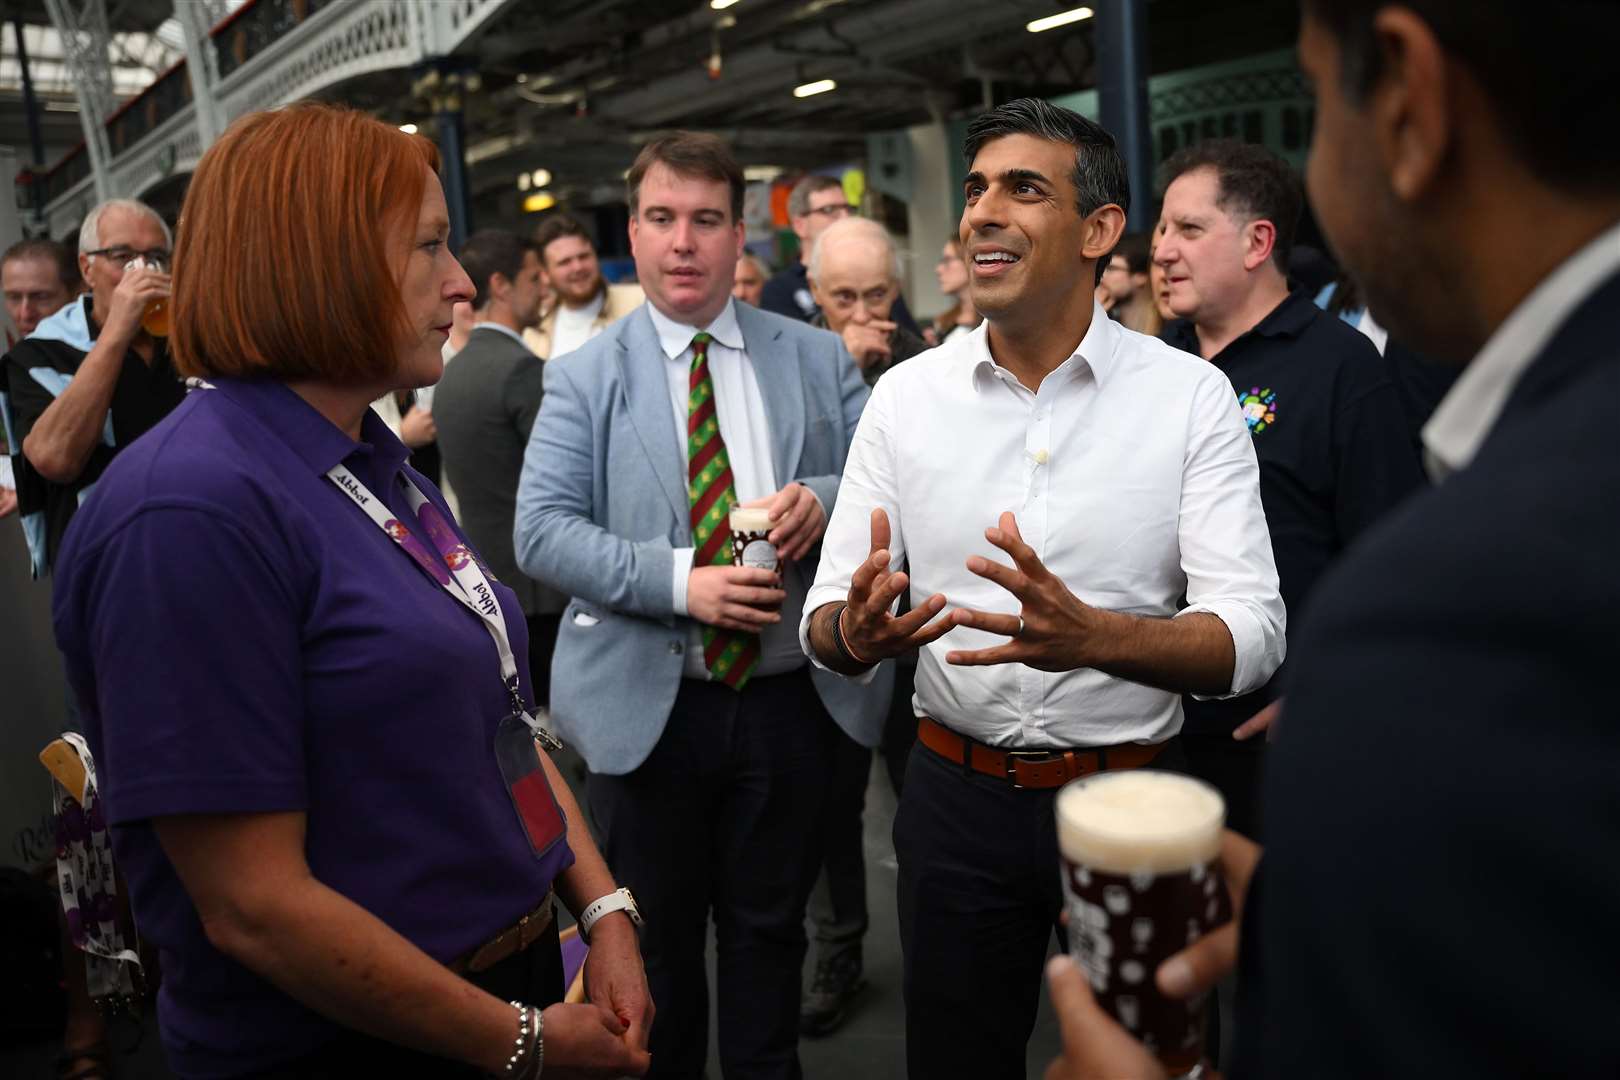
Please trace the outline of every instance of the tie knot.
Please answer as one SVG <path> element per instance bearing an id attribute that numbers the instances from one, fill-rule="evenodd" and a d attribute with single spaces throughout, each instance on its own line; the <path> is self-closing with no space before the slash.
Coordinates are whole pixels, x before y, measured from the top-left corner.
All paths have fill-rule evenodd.
<path id="1" fill-rule="evenodd" d="M 694 335 L 691 344 L 693 351 L 699 353 L 706 351 L 706 346 L 713 338 L 706 332 L 700 332 Z"/>

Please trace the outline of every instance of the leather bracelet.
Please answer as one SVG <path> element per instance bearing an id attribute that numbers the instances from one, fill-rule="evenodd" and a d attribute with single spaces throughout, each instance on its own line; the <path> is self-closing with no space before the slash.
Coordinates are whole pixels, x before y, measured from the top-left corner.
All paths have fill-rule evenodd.
<path id="1" fill-rule="evenodd" d="M 876 662 L 866 660 L 856 655 L 846 641 L 841 624 L 842 616 L 848 606 L 847 601 L 841 603 L 832 618 L 832 636 L 835 647 L 841 656 L 851 663 L 861 667 L 873 667 Z"/>

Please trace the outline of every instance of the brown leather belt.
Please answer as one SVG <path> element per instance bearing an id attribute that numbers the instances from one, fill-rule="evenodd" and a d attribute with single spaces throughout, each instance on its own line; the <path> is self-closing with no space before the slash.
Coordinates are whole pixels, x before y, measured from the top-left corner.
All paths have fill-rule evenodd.
<path id="1" fill-rule="evenodd" d="M 555 915 L 553 891 L 549 890 L 540 905 L 530 913 L 522 917 L 512 926 L 501 932 L 482 945 L 450 963 L 449 968 L 457 974 L 479 973 L 528 948 L 552 925 Z"/>
<path id="2" fill-rule="evenodd" d="M 1112 746 L 1080 749 L 1002 750 L 966 738 L 923 715 L 919 718 L 918 739 L 925 747 L 952 762 L 1005 781 L 1020 789 L 1052 789 L 1082 776 L 1109 770 L 1141 768 L 1151 763 L 1163 749 L 1162 744 L 1148 745 L 1129 743 Z"/>

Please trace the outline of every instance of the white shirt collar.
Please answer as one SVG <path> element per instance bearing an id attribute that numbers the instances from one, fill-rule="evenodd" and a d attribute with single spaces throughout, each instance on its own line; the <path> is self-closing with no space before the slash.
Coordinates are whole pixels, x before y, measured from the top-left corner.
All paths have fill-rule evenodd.
<path id="1" fill-rule="evenodd" d="M 733 300 L 728 298 L 725 306 L 716 318 L 707 326 L 700 328 L 678 322 L 665 315 L 649 299 L 647 309 L 663 350 L 669 359 L 676 359 L 690 348 L 693 336 L 701 329 L 722 346 L 741 352 L 745 351 L 742 335 L 738 324 Z"/>
<path id="2" fill-rule="evenodd" d="M 1497 421 L 1519 379 L 1570 315 L 1599 286 L 1620 269 L 1620 222 L 1610 227 L 1544 279 L 1498 328 L 1451 389 L 1422 431 L 1429 473 L 1436 482 L 1469 465 Z"/>
<path id="3" fill-rule="evenodd" d="M 500 323 L 492 321 L 478 322 L 474 327 L 474 331 L 484 329 L 494 330 L 504 334 L 523 345 L 525 349 L 529 348 L 520 333 Z"/>
<path id="4" fill-rule="evenodd" d="M 1094 301 L 1091 325 L 1072 355 L 1051 374 L 1082 364 L 1088 365 L 1099 386 L 1106 378 L 1119 339 L 1119 328 Z M 988 318 L 963 339 L 971 360 L 970 373 L 975 389 L 982 389 L 1000 368 L 993 359 L 988 346 Z"/>

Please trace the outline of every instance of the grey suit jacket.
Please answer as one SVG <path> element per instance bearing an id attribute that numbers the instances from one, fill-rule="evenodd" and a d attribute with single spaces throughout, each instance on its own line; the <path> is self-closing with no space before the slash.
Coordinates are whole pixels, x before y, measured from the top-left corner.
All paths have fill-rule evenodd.
<path id="1" fill-rule="evenodd" d="M 525 451 L 543 393 L 543 362 L 517 341 L 495 329 L 475 329 L 462 349 L 447 366 L 434 395 L 432 408 L 444 470 L 458 495 L 460 520 L 473 544 L 494 574 L 516 592 L 525 615 L 560 612 L 568 598 L 521 573 L 512 548 L 516 492 Z"/>
<path id="2" fill-rule="evenodd" d="M 680 683 L 690 620 L 674 614 L 672 549 L 691 545 L 685 461 L 679 452 L 664 355 L 644 305 L 578 350 L 545 365 L 545 399 L 529 443 L 517 501 L 515 544 L 519 564 L 527 573 L 569 594 L 552 670 L 552 707 L 557 725 L 596 773 L 624 774 L 641 765 L 661 736 Z M 848 448 L 868 393 L 858 370 L 836 336 L 738 303 L 735 311 L 768 415 L 776 477 L 811 487 L 831 515 Z M 878 743 L 894 679 L 891 665 L 884 665 L 870 685 L 860 686 L 813 668 L 810 675 L 827 710 L 850 736 L 868 747 Z M 786 567 L 809 587 L 816 565 L 807 559 Z"/>

